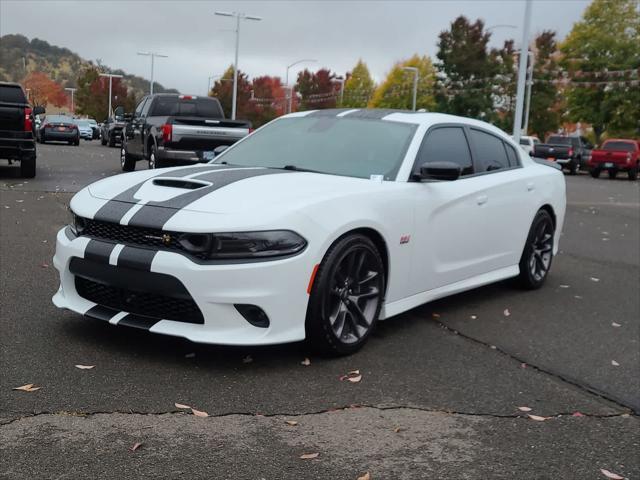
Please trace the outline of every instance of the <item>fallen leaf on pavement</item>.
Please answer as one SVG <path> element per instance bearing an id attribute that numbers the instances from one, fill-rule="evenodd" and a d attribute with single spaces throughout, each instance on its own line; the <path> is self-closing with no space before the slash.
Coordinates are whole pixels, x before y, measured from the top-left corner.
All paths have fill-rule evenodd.
<path id="1" fill-rule="evenodd" d="M 84 370 L 87 369 L 92 369 L 96 366 L 94 365 L 83 365 L 77 364 L 79 365 L 75 365 L 76 368 Z"/>
<path id="2" fill-rule="evenodd" d="M 559 284 L 559 288 L 563 288 L 565 289 L 571 287 L 568 285 L 561 284 L 560 286 Z"/>
<path id="3" fill-rule="evenodd" d="M 209 416 L 207 412 L 201 411 L 191 408 L 193 415 L 200 417 L 207 417 Z"/>
<path id="4" fill-rule="evenodd" d="M 599 278 L 595 277 L 590 277 L 590 280 L 594 282 L 599 282 L 600 280 Z"/>
<path id="5" fill-rule="evenodd" d="M 528 417 L 533 420 L 538 421 L 544 421 L 548 419 L 549 418 L 545 417 L 529 414 Z"/>
<path id="6" fill-rule="evenodd" d="M 470 318 L 474 320 L 478 318 L 477 317 L 476 315 L 471 315 Z"/>
<path id="7" fill-rule="evenodd" d="M 130 449 L 130 451 L 134 452 L 139 448 L 143 445 L 142 444 L 141 442 L 136 442 L 138 443 L 134 443 L 134 444 Z"/>
<path id="8" fill-rule="evenodd" d="M 617 361 L 613 360 L 611 360 L 611 364 L 612 366 L 616 366 L 616 367 L 620 365 Z"/>
<path id="9" fill-rule="evenodd" d="M 498 348 L 494 345 L 490 345 L 490 348 L 494 350 L 495 350 Z"/>
<path id="10" fill-rule="evenodd" d="M 362 377 L 359 370 L 355 370 L 347 373 L 347 374 L 340 377 L 340 381 L 347 380 L 353 383 L 357 383 L 361 381 Z"/>
<path id="11" fill-rule="evenodd" d="M 609 479 L 614 480 L 624 480 L 624 477 L 612 472 L 605 469 L 602 469 L 600 470 L 603 475 Z"/>
<path id="12" fill-rule="evenodd" d="M 13 388 L 13 390 L 16 390 L 30 392 L 39 390 L 42 387 L 34 387 L 34 384 L 27 384 L 22 386 Z"/>
<path id="13" fill-rule="evenodd" d="M 394 427 L 394 433 L 398 433 L 404 430 L 404 429 L 400 427 L 396 427 L 395 429 Z"/>
<path id="14" fill-rule="evenodd" d="M 191 409 L 191 407 L 187 405 L 178 403 L 174 403 L 175 407 L 179 409 Z"/>
<path id="15" fill-rule="evenodd" d="M 524 406 L 522 406 L 518 407 L 519 410 L 524 412 L 528 412 L 532 411 L 532 408 Z"/>
<path id="16" fill-rule="evenodd" d="M 572 414 L 573 417 L 585 417 L 585 415 L 578 411 L 577 411 Z"/>
<path id="17" fill-rule="evenodd" d="M 301 365 L 307 366 L 311 365 L 311 362 L 309 358 L 305 358 L 301 363 Z"/>
<path id="18" fill-rule="evenodd" d="M 506 316 L 510 316 L 511 314 L 509 310 L 510 309 L 505 309 L 503 313 L 505 317 Z"/>
<path id="19" fill-rule="evenodd" d="M 303 459 L 314 459 L 318 457 L 319 455 L 319 453 L 306 453 L 308 454 L 303 454 L 298 458 Z"/>
<path id="20" fill-rule="evenodd" d="M 525 363 L 521 363 L 520 368 L 527 368 L 527 364 Z"/>
<path id="21" fill-rule="evenodd" d="M 616 322 L 612 322 L 611 326 L 612 325 L 614 327 L 619 327 L 622 325 Z"/>
<path id="22" fill-rule="evenodd" d="M 253 362 L 252 356 L 248 355 L 247 356 L 243 358 L 242 362 L 246 364 Z"/>
<path id="23" fill-rule="evenodd" d="M 369 473 L 370 472 L 366 472 L 365 474 L 357 478 L 357 480 L 371 480 L 371 477 Z"/>
<path id="24" fill-rule="evenodd" d="M 49 268 L 49 265 L 45 263 L 43 263 L 42 265 L 41 263 L 41 268 Z"/>
<path id="25" fill-rule="evenodd" d="M 197 355 L 196 354 L 192 352 L 192 353 L 185 354 L 184 358 L 193 358 Z"/>
<path id="26" fill-rule="evenodd" d="M 284 422 L 288 425 L 293 426 L 297 426 L 299 422 L 291 420 L 287 420 Z"/>

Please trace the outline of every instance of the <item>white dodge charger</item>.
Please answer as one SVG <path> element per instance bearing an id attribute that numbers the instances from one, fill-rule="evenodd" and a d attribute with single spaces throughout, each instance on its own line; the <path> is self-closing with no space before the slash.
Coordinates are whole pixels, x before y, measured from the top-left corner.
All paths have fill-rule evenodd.
<path id="1" fill-rule="evenodd" d="M 54 305 L 103 321 L 186 338 L 194 342 L 234 345 L 273 344 L 307 339 L 324 352 L 347 355 L 363 345 L 378 322 L 432 300 L 515 276 L 526 289 L 542 286 L 557 250 L 565 212 L 565 182 L 561 171 L 530 159 L 504 132 L 486 123 L 450 115 L 362 109 L 301 112 L 278 118 L 223 152 L 212 163 L 123 174 L 99 181 L 78 192 L 70 202 L 72 222 L 58 233 L 54 264 L 60 273 L 60 288 L 53 298 Z"/>

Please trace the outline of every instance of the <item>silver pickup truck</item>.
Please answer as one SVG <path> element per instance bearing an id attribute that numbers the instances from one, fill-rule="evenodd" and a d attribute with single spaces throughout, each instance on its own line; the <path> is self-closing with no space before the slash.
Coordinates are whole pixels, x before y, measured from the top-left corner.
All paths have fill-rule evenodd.
<path id="1" fill-rule="evenodd" d="M 127 123 L 125 127 L 120 159 L 122 170 L 127 171 L 135 170 L 136 161 L 143 160 L 149 161 L 149 168 L 158 168 L 177 165 L 184 165 L 212 161 L 216 147 L 231 145 L 251 132 L 251 123 L 247 121 L 225 119 L 221 105 L 216 98 L 173 94 L 155 94 L 144 97 L 132 115 L 126 115 Z"/>

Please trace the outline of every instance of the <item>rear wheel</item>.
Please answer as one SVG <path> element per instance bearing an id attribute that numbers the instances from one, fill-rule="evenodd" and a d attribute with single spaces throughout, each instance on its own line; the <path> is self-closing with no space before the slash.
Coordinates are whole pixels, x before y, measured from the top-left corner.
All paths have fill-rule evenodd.
<path id="1" fill-rule="evenodd" d="M 569 169 L 569 173 L 570 175 L 574 175 L 578 172 L 579 168 L 579 165 L 577 161 L 575 160 L 571 160 L 568 167 Z"/>
<path id="2" fill-rule="evenodd" d="M 21 177 L 26 178 L 34 178 L 36 173 L 36 157 L 29 157 L 21 159 L 20 166 L 20 171 Z"/>
<path id="3" fill-rule="evenodd" d="M 553 258 L 553 246 L 555 229 L 552 217 L 546 210 L 539 210 L 533 220 L 527 239 L 526 244 L 519 263 L 520 272 L 518 279 L 521 286 L 527 289 L 536 289 L 542 286 L 550 269 Z"/>
<path id="4" fill-rule="evenodd" d="M 637 166 L 633 168 L 630 168 L 628 171 L 628 179 L 634 181 L 632 180 L 637 180 L 638 174 L 638 168 Z"/>
<path id="5" fill-rule="evenodd" d="M 601 173 L 601 169 L 596 167 L 597 168 L 592 168 L 590 171 L 590 175 L 594 178 L 599 178 Z"/>
<path id="6" fill-rule="evenodd" d="M 135 160 L 128 152 L 124 143 L 121 147 L 120 159 L 121 163 L 121 167 L 123 171 L 127 172 L 135 170 L 136 162 Z"/>
<path id="7" fill-rule="evenodd" d="M 105 136 L 103 135 L 101 135 L 100 142 L 101 140 L 101 145 L 104 146 L 107 144 L 107 141 Z"/>
<path id="8" fill-rule="evenodd" d="M 312 288 L 307 312 L 306 327 L 307 338 L 314 348 L 323 353 L 333 355 L 345 355 L 353 353 L 362 347 L 374 329 L 377 321 L 384 297 L 385 274 L 382 258 L 376 247 L 368 237 L 359 234 L 347 235 L 339 240 L 329 249 L 317 271 Z"/>
<path id="9" fill-rule="evenodd" d="M 155 145 L 151 145 L 150 150 L 148 164 L 149 162 L 149 169 L 153 169 L 160 168 L 163 166 L 162 164 L 157 157 L 157 153 Z"/>
<path id="10" fill-rule="evenodd" d="M 115 147 L 116 143 L 115 141 L 115 137 L 112 133 L 111 135 L 110 133 L 108 141 L 108 146 L 111 147 Z"/>
<path id="11" fill-rule="evenodd" d="M 608 170 L 608 176 L 610 179 L 614 179 L 617 177 L 618 171 L 615 169 L 612 169 Z"/>

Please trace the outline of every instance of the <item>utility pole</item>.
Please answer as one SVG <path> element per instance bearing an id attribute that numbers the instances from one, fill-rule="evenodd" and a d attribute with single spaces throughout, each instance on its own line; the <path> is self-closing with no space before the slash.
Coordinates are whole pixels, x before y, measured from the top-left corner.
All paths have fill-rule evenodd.
<path id="1" fill-rule="evenodd" d="M 413 90 L 412 107 L 412 111 L 416 112 L 417 100 L 417 89 L 419 76 L 419 72 L 418 68 L 414 67 L 403 67 L 403 70 L 413 72 L 414 76 L 413 81 Z"/>
<path id="2" fill-rule="evenodd" d="M 144 56 L 150 56 L 151 58 L 151 65 L 150 88 L 150 92 L 151 96 L 153 94 L 154 76 L 154 61 L 155 57 L 162 58 L 168 58 L 168 56 L 154 52 L 137 52 L 137 55 Z"/>
<path id="3" fill-rule="evenodd" d="M 247 15 L 243 13 L 233 12 L 225 12 L 215 11 L 214 14 L 219 16 L 232 17 L 236 19 L 236 27 L 235 31 L 236 35 L 235 56 L 234 65 L 234 79 L 232 99 L 232 120 L 236 120 L 237 98 L 238 67 L 239 46 L 240 32 L 240 19 L 247 20 L 259 21 L 263 19 L 260 17 Z"/>
<path id="4" fill-rule="evenodd" d="M 100 76 L 109 78 L 109 89 L 108 110 L 108 117 L 112 117 L 112 82 L 113 78 L 123 78 L 123 76 L 121 75 L 111 74 L 107 74 L 101 73 Z"/>
<path id="5" fill-rule="evenodd" d="M 314 63 L 318 61 L 314 59 L 302 59 L 294 62 L 290 64 L 286 67 L 285 83 L 288 94 L 287 103 L 287 113 L 291 113 L 292 108 L 293 86 L 289 84 L 289 69 L 292 67 L 301 63 L 307 63 L 305 62 Z"/>
<path id="6" fill-rule="evenodd" d="M 528 55 L 529 35 L 531 14 L 532 4 L 532 0 L 526 0 L 525 12 L 523 26 L 523 32 L 519 62 L 515 115 L 513 129 L 513 137 L 516 143 L 518 143 L 522 134 L 523 108 L 524 106 L 525 88 L 527 63 Z"/>
<path id="7" fill-rule="evenodd" d="M 535 58 L 534 52 L 528 51 L 529 59 L 528 74 L 527 85 L 527 89 L 526 104 L 524 124 L 523 131 L 524 135 L 528 135 L 529 116 L 530 112 L 531 98 L 533 82 L 533 73 Z"/>
<path id="8" fill-rule="evenodd" d="M 70 91 L 71 95 L 71 109 L 73 114 L 75 114 L 74 99 L 74 94 L 77 89 L 78 88 L 65 88 L 66 91 Z"/>
<path id="9" fill-rule="evenodd" d="M 343 77 L 337 77 L 334 79 L 340 83 L 340 103 L 339 101 L 340 107 L 342 107 L 344 98 L 344 92 L 345 82 L 345 78 Z"/>

